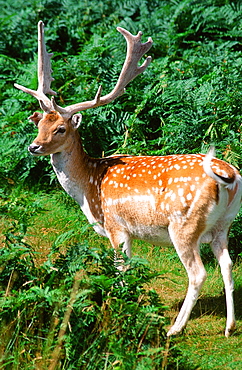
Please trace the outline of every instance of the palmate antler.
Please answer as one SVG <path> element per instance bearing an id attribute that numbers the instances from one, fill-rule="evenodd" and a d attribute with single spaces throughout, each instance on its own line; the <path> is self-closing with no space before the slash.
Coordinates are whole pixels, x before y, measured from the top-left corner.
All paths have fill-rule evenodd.
<path id="1" fill-rule="evenodd" d="M 53 54 L 47 53 L 44 38 L 44 25 L 41 20 L 38 24 L 38 88 L 36 91 L 31 89 L 26 88 L 18 84 L 14 84 L 15 87 L 37 98 L 43 111 L 48 112 L 54 110 L 60 113 L 65 118 L 70 118 L 73 114 L 77 112 L 107 104 L 124 93 L 126 85 L 147 68 L 151 61 L 151 57 L 149 55 L 142 65 L 138 67 L 138 63 L 141 58 L 151 47 L 153 42 L 150 36 L 146 43 L 140 43 L 142 32 L 140 32 L 135 36 L 123 28 L 119 27 L 116 29 L 125 37 L 127 44 L 127 53 L 125 61 L 116 85 L 110 93 L 104 96 L 101 96 L 102 90 L 101 85 L 99 88 L 94 99 L 90 101 L 87 101 L 71 105 L 64 108 L 57 105 L 53 96 L 50 100 L 45 94 L 56 95 L 56 93 L 50 87 L 51 83 L 53 80 L 52 76 L 51 63 L 50 59 Z"/>

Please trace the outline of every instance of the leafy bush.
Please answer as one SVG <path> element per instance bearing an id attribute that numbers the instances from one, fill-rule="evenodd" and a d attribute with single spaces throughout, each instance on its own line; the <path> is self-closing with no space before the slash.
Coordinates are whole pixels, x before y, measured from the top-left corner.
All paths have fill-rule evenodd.
<path id="1" fill-rule="evenodd" d="M 4 249 L 0 249 L 1 272 L 0 277 L 1 299 L 0 297 L 1 369 L 16 369 L 20 367 L 26 369 L 40 368 L 45 369 L 117 369 L 160 369 L 164 360 L 166 342 L 164 326 L 165 320 L 163 315 L 164 309 L 156 292 L 147 288 L 147 284 L 158 274 L 151 271 L 146 261 L 136 258 L 128 260 L 129 268 L 125 273 L 118 273 L 113 263 L 113 252 L 103 247 L 91 248 L 86 243 L 71 246 L 64 256 L 56 245 L 44 264 L 36 266 L 35 255 L 25 241 L 23 232 L 15 224 L 15 232 L 9 230 L 6 234 Z M 171 350 L 166 369 L 173 368 L 173 362 L 178 364 L 180 355 Z M 177 357 L 173 361 L 172 354 Z"/>
<path id="2" fill-rule="evenodd" d="M 239 256 L 241 259 L 242 255 L 242 240 L 241 235 L 242 215 L 242 211 L 240 211 L 235 220 L 230 231 L 229 237 L 229 241 L 230 253 L 233 259 L 236 260 L 237 260 Z"/>
<path id="3" fill-rule="evenodd" d="M 158 1 L 154 0 L 90 1 L 81 2 L 73 0 L 60 1 L 56 0 L 28 1 L 15 2 L 5 1 L 0 4 L 2 9 L 0 43 L 1 61 L 0 65 L 1 85 L 1 95 L 0 122 L 3 139 L 1 147 L 1 164 L 0 173 L 3 178 L 20 179 L 35 178 L 36 172 L 46 179 L 46 174 L 50 169 L 48 159 L 32 159 L 26 150 L 37 130 L 27 122 L 27 118 L 34 110 L 39 109 L 38 104 L 33 98 L 13 88 L 13 81 L 36 89 L 36 73 L 37 23 L 41 18 L 46 26 L 46 39 L 48 50 L 56 52 L 53 61 L 54 78 L 53 87 L 58 93 L 60 104 L 65 105 L 92 98 L 101 82 L 105 94 L 114 85 L 122 65 L 125 53 L 125 42 L 114 28 L 121 25 L 135 34 L 140 29 L 144 32 L 143 41 L 148 36 L 153 36 L 154 44 L 150 52 L 154 61 L 145 73 L 128 86 L 126 94 L 110 105 L 84 112 L 82 135 L 85 146 L 90 155 L 98 156 L 116 151 L 138 154 L 162 154 L 206 151 L 211 142 L 216 144 L 218 155 L 237 166 L 241 167 L 241 71 L 242 57 L 241 52 L 242 30 L 241 1 L 196 0 Z"/>
<path id="4" fill-rule="evenodd" d="M 179 353 L 166 350 L 164 308 L 155 292 L 147 288 L 147 284 L 155 275 L 143 260 L 135 259 L 129 261 L 131 269 L 119 276 L 112 263 L 113 254 L 103 247 L 91 248 L 85 243 L 70 246 L 65 255 L 58 249 L 67 235 L 60 235 L 45 263 L 37 265 L 38 256 L 25 241 L 25 233 L 34 211 L 42 211 L 38 202 L 31 202 L 21 193 L 9 198 L 9 186 L 24 183 L 30 186 L 37 182 L 47 185 L 54 180 L 48 158 L 32 158 L 26 149 L 36 135 L 36 128 L 26 120 L 39 106 L 35 99 L 15 89 L 12 83 L 17 82 L 31 88 L 37 88 L 36 66 L 37 24 L 40 19 L 44 21 L 47 49 L 55 53 L 52 62 L 54 80 L 52 88 L 58 92 L 58 103 L 63 106 L 93 98 L 100 83 L 107 94 L 118 77 L 125 55 L 125 42 L 115 27 L 124 27 L 134 34 L 142 29 L 144 42 L 151 35 L 154 41 L 151 51 L 153 62 L 146 71 L 128 86 L 124 95 L 107 106 L 84 112 L 81 134 L 85 148 L 93 156 L 109 155 L 115 152 L 160 155 L 206 151 L 211 143 L 216 144 L 217 155 L 240 168 L 242 163 L 241 129 L 242 5 L 240 0 L 161 0 L 81 0 L 20 0 L 16 1 L 0 0 L 1 9 L 0 28 L 0 117 L 1 142 L 0 149 L 1 215 L 10 217 L 12 225 L 6 234 L 0 254 L 0 347 L 1 369 L 29 369 L 58 367 L 64 369 L 137 369 L 186 368 Z M 231 251 L 234 259 L 242 253 L 240 212 L 230 232 Z"/>

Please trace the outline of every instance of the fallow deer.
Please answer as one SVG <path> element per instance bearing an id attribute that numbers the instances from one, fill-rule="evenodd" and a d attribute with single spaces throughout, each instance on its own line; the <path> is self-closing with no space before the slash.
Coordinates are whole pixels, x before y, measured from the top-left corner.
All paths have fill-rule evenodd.
<path id="1" fill-rule="evenodd" d="M 101 97 L 101 87 L 93 100 L 74 104 L 64 108 L 57 105 L 53 97 L 49 99 L 45 94 L 56 95 L 50 87 L 52 80 L 50 59 L 52 54 L 47 53 L 44 41 L 44 27 L 41 20 L 38 25 L 38 77 L 39 83 L 37 91 L 15 84 L 16 87 L 38 99 L 44 114 L 36 112 L 29 118 L 38 126 L 38 135 L 28 149 L 33 156 L 50 155 L 54 170 L 60 183 L 67 193 L 79 203 L 89 222 L 94 225 L 96 232 L 108 238 L 116 251 L 122 244 L 122 249 L 130 258 L 132 239 L 138 239 L 159 245 L 169 245 L 173 244 L 188 274 L 189 284 L 185 300 L 174 324 L 168 332 L 168 336 L 177 334 L 185 327 L 206 277 L 206 272 L 200 256 L 199 247 L 201 243 L 209 243 L 220 265 L 225 286 L 227 307 L 227 319 L 225 335 L 229 336 L 235 329 L 235 321 L 233 295 L 232 263 L 228 251 L 228 231 L 241 205 L 242 182 L 239 172 L 231 165 L 214 157 L 211 151 L 206 155 L 199 154 L 156 156 L 114 156 L 96 159 L 88 156 L 83 148 L 78 129 L 81 122 L 81 114 L 74 113 L 109 103 L 122 94 L 127 84 L 146 69 L 152 59 L 149 56 L 139 68 L 138 63 L 141 58 L 150 48 L 153 42 L 150 37 L 146 43 L 141 43 L 141 31 L 135 36 L 120 27 L 116 28 L 127 40 L 127 55 L 116 85 L 109 94 Z"/>

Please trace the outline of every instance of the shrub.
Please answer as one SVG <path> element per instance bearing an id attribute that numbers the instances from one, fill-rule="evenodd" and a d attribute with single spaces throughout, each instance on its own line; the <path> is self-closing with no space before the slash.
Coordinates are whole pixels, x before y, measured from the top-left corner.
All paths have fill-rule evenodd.
<path id="1" fill-rule="evenodd" d="M 24 240 L 23 233 L 15 226 L 15 232 L 9 230 L 6 235 L 4 248 L 0 250 L 1 271 L 0 284 L 2 293 L 0 301 L 1 363 L 3 368 L 16 369 L 20 367 L 26 369 L 40 368 L 83 369 L 160 369 L 164 360 L 166 341 L 164 326 L 165 320 L 163 315 L 164 309 L 156 292 L 149 289 L 147 284 L 157 275 L 149 267 L 146 261 L 136 257 L 128 261 L 129 269 L 123 273 L 118 273 L 113 263 L 113 251 L 103 247 L 91 248 L 85 243 L 69 247 L 65 255 L 60 252 L 56 244 L 46 262 L 36 266 L 34 253 Z M 168 368 L 173 365 L 173 360 L 171 355 Z"/>
<path id="2" fill-rule="evenodd" d="M 101 82 L 105 94 L 114 84 L 120 71 L 125 56 L 125 42 L 115 29 L 116 25 L 125 27 L 134 34 L 141 28 L 144 34 L 143 41 L 148 36 L 153 36 L 154 44 L 150 52 L 154 61 L 145 73 L 128 86 L 126 94 L 107 106 L 84 112 L 82 135 L 84 144 L 90 155 L 99 156 L 117 151 L 138 154 L 163 154 L 205 151 L 211 143 L 216 144 L 218 155 L 237 166 L 241 167 L 241 80 L 240 75 L 242 61 L 241 52 L 242 31 L 241 26 L 241 4 L 238 0 L 233 2 L 212 0 L 199 2 L 195 0 L 165 1 L 159 2 L 155 0 L 92 1 L 80 2 L 69 0 L 62 2 L 55 0 L 46 0 L 40 3 L 36 1 L 4 2 L 0 26 L 2 30 L 0 39 L 2 91 L 0 95 L 1 107 L 0 123 L 3 137 L 0 154 L 2 158 L 0 172 L 3 178 L 20 179 L 36 178 L 36 172 L 40 174 L 40 178 L 50 181 L 51 177 L 46 175 L 50 170 L 48 159 L 32 159 L 26 150 L 37 130 L 27 122 L 27 118 L 34 110 L 39 109 L 38 104 L 33 98 L 13 88 L 13 81 L 33 88 L 37 87 L 36 74 L 37 23 L 40 18 L 45 22 L 47 49 L 56 53 L 52 61 L 55 80 L 52 87 L 58 92 L 60 104 L 65 105 L 93 98 Z"/>

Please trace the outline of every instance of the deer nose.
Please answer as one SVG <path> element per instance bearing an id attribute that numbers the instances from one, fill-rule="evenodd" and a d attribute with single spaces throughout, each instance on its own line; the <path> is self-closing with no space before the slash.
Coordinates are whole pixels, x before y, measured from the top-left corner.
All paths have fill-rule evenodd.
<path id="1" fill-rule="evenodd" d="M 34 144 L 31 144 L 28 148 L 28 149 L 31 154 L 35 154 L 38 153 L 39 150 L 41 146 L 33 143 Z"/>

